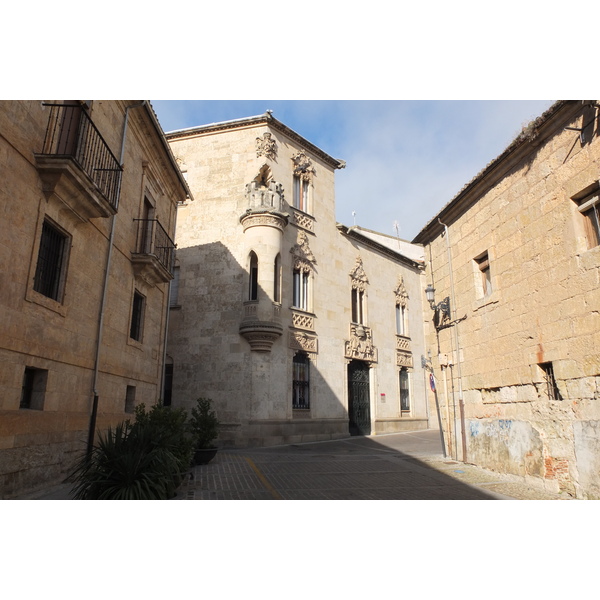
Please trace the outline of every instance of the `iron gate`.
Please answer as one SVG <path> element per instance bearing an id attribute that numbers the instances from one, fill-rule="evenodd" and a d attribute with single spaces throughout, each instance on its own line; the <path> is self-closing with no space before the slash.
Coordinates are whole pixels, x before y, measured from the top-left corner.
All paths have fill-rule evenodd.
<path id="1" fill-rule="evenodd" d="M 370 435 L 371 431 L 370 406 L 369 379 L 369 369 L 368 364 L 362 361 L 353 360 L 349 363 L 348 368 L 349 428 L 351 435 Z"/>

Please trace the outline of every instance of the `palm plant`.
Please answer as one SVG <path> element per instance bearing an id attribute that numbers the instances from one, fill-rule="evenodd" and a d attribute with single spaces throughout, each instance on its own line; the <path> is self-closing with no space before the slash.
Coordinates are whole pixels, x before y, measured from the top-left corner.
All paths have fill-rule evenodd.
<path id="1" fill-rule="evenodd" d="M 143 404 L 136 409 L 134 424 L 126 421 L 98 436 L 98 442 L 89 456 L 82 457 L 69 479 L 74 483 L 72 494 L 75 499 L 95 499 L 138 500 L 167 499 L 173 497 L 189 466 L 192 453 L 192 442 L 186 435 L 185 422 L 187 417 L 185 411 L 171 409 L 157 404 L 147 413 Z"/>

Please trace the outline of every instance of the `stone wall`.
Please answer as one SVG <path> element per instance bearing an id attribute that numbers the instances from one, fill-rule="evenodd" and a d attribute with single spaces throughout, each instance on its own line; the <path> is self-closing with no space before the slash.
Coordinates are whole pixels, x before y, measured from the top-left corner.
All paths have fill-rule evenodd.
<path id="1" fill-rule="evenodd" d="M 108 253 L 112 211 L 105 208 L 88 176 L 70 159 L 57 158 L 64 175 L 43 169 L 39 158 L 52 109 L 40 102 L 0 101 L 0 153 L 5 170 L 0 195 L 2 212 L 0 311 L 0 494 L 8 497 L 64 478 L 76 456 L 85 451 L 93 398 L 100 311 Z M 145 194 L 151 195 L 157 219 L 173 238 L 177 203 L 186 197 L 179 173 L 168 163 L 167 148 L 145 107 L 130 109 L 115 230 L 96 387 L 99 398 L 97 428 L 102 429 L 132 415 L 124 411 L 127 386 L 136 387 L 135 403 L 155 404 L 160 394 L 169 280 L 157 281 L 150 271 L 137 268 L 132 253 L 137 251 L 138 225 Z M 33 289 L 43 225 L 47 219 L 65 235 L 67 243 L 62 270 L 62 292 L 56 300 Z M 115 101 L 95 101 L 86 109 L 118 164 L 127 103 Z M 43 388 L 34 407 L 20 408 L 26 366 L 43 373 Z M 133 290 L 145 295 L 142 339 L 130 339 Z"/>
<path id="2" fill-rule="evenodd" d="M 597 186 L 600 158 L 596 121 L 592 119 L 583 145 L 577 133 L 564 127 L 581 127 L 584 119 L 582 103 L 568 103 L 540 127 L 535 136 L 514 149 L 467 186 L 441 220 L 446 220 L 447 232 L 438 231 L 426 246 L 426 256 L 431 252 L 431 274 L 438 301 L 447 296 L 451 297 L 454 319 L 467 319 L 438 333 L 430 325 L 429 346 L 439 346 L 441 359 L 433 360 L 439 382 L 443 379 L 442 367 L 447 357 L 452 366 L 447 373 L 454 386 L 454 394 L 448 392 L 449 413 L 460 415 L 460 393 L 463 389 L 467 460 L 496 470 L 539 477 L 546 483 L 578 497 L 597 497 L 599 477 L 593 471 L 598 450 L 591 434 L 600 415 L 600 247 L 589 247 L 585 234 L 584 220 L 575 201 L 581 193 Z M 490 259 L 491 291 L 486 293 L 480 264 L 484 254 Z M 451 428 L 460 453 L 462 445 L 460 418 Z M 550 364 L 556 382 L 548 386 Z M 452 262 L 453 288 L 449 277 Z"/>

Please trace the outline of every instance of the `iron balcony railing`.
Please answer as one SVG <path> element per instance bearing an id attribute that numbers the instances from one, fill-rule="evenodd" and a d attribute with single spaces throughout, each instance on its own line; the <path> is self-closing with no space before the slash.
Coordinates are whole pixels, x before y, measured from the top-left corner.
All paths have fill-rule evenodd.
<path id="1" fill-rule="evenodd" d="M 175 244 L 157 219 L 134 219 L 138 224 L 136 246 L 136 250 L 134 254 L 155 256 L 159 263 L 172 275 L 173 270 L 175 250 Z"/>
<path id="2" fill-rule="evenodd" d="M 118 206 L 122 168 L 83 106 L 78 104 L 44 104 L 51 109 L 42 152 L 43 155 L 68 158 L 76 162 L 80 168 L 96 185 L 102 195 L 112 207 L 116 210 Z"/>

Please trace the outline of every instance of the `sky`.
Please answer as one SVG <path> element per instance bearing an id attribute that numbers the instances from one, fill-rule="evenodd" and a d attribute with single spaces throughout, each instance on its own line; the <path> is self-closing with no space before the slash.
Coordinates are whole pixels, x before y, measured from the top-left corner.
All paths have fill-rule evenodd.
<path id="1" fill-rule="evenodd" d="M 552 100 L 503 101 L 481 100 L 338 100 L 231 100 L 170 101 L 152 100 L 152 105 L 165 132 L 212 123 L 262 114 L 267 110 L 273 110 L 273 116 L 334 158 L 346 161 L 346 168 L 336 171 L 336 219 L 346 225 L 356 225 L 410 241 L 463 187 L 508 146 L 526 124 L 541 114 L 552 104 Z"/>

